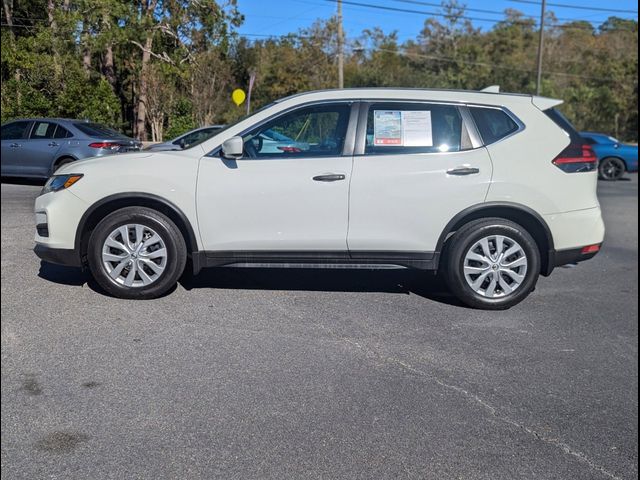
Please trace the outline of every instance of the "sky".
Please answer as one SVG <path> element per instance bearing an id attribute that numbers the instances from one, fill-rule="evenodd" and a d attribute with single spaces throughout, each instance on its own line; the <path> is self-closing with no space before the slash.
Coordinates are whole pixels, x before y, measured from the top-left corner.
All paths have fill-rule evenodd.
<path id="1" fill-rule="evenodd" d="M 239 11 L 246 16 L 244 23 L 237 31 L 257 40 L 269 35 L 283 35 L 309 26 L 318 18 L 326 19 L 336 13 L 336 3 L 332 0 L 238 0 Z M 356 39 L 364 29 L 379 26 L 387 33 L 397 30 L 400 42 L 417 37 L 429 15 L 389 11 L 362 6 L 343 4 L 343 13 L 346 39 Z M 591 21 L 596 27 L 609 16 L 613 15 L 637 20 L 638 2 L 628 0 L 549 0 L 548 3 L 575 6 L 579 8 L 571 8 L 552 6 L 547 7 L 561 20 L 575 19 Z M 459 2 L 470 8 L 482 11 L 467 11 L 466 16 L 482 19 L 502 19 L 504 15 L 487 12 L 492 11 L 502 12 L 508 8 L 516 9 L 528 15 L 539 17 L 540 7 L 534 0 L 467 0 Z M 417 11 L 438 12 L 439 8 L 431 5 L 440 3 L 440 0 L 343 0 L 359 3 Z M 636 13 L 619 13 L 582 9 L 585 7 L 630 10 Z M 473 21 L 475 26 L 485 29 L 491 28 L 493 22 Z"/>

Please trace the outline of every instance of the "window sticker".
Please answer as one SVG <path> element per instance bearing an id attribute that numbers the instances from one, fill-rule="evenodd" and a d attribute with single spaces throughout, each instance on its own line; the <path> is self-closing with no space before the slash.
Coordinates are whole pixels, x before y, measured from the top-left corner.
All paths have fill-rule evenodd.
<path id="1" fill-rule="evenodd" d="M 48 123 L 40 123 L 37 128 L 35 134 L 35 136 L 43 137 L 46 136 L 46 135 L 49 125 Z"/>
<path id="2" fill-rule="evenodd" d="M 374 136 L 373 143 L 377 146 L 396 146 L 419 147 L 429 147 L 433 146 L 433 137 L 431 111 L 400 111 L 374 110 Z"/>
<path id="3" fill-rule="evenodd" d="M 402 111 L 402 118 L 403 145 L 409 147 L 429 147 L 433 146 L 432 126 L 431 111 Z"/>
<path id="4" fill-rule="evenodd" d="M 374 145 L 381 146 L 385 146 L 389 145 L 400 146 L 402 145 L 402 112 L 398 111 L 388 111 L 374 110 Z"/>

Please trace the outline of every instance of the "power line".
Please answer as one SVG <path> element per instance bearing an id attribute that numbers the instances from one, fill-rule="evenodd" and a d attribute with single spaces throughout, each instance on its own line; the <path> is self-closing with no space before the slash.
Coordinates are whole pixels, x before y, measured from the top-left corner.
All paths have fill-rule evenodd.
<path id="1" fill-rule="evenodd" d="M 362 49 L 378 52 L 384 52 L 393 53 L 398 55 L 411 56 L 422 58 L 442 61 L 450 63 L 462 63 L 470 65 L 515 71 L 535 74 L 537 70 L 526 69 L 505 65 L 474 61 L 465 59 L 458 59 L 451 57 L 431 55 L 409 52 L 405 48 L 403 52 L 395 50 L 378 48 L 374 49 L 368 48 L 370 49 Z M 546 71 L 544 75 L 550 75 L 579 78 L 619 83 L 619 81 L 613 78 L 607 77 L 601 77 L 577 74 L 573 74 L 564 72 Z"/>
<path id="2" fill-rule="evenodd" d="M 625 13 L 638 14 L 638 10 L 614 9 L 598 7 L 589 7 L 578 5 L 561 4 L 553 3 L 548 3 L 548 6 L 571 9 L 580 10 L 584 10 L 605 12 L 618 13 Z M 541 5 L 541 1 L 529 0 L 506 0 L 515 3 L 519 3 L 537 5 Z"/>
<path id="3" fill-rule="evenodd" d="M 449 18 L 453 15 L 438 12 L 395 7 L 359 2 L 351 0 L 342 0 L 342 4 L 353 6 L 392 12 L 426 15 L 437 17 Z M 496 19 L 459 15 L 455 15 L 456 18 L 479 22 L 486 22 L 494 24 L 504 22 L 515 24 L 519 24 L 527 26 L 539 26 L 539 23 L 535 21 L 520 20 Z M 555 25 L 555 28 L 584 30 L 584 28 L 571 25 Z M 335 4 L 336 0 L 324 0 Z M 632 31 L 631 29 L 621 28 L 617 30 L 623 30 Z"/>
<path id="4" fill-rule="evenodd" d="M 416 5 L 442 8 L 442 4 L 422 1 L 418 0 L 391 0 L 400 3 Z M 505 15 L 504 11 L 481 9 L 464 6 L 459 8 L 464 11 L 500 15 Z M 604 20 L 591 20 L 563 17 L 556 17 L 558 21 L 573 22 L 584 21 L 598 24 L 607 22 Z M 537 19 L 537 16 L 523 14 L 524 19 L 525 18 Z M 534 3 L 540 4 L 536 2 L 530 2 Z"/>

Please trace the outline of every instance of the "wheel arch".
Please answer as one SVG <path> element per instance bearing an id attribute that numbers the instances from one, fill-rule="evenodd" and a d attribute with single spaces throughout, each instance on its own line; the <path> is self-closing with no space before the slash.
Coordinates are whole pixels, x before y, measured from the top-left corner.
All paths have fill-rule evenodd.
<path id="1" fill-rule="evenodd" d="M 119 193 L 104 198 L 90 206 L 80 219 L 75 236 L 75 248 L 79 255 L 81 262 L 85 265 L 90 235 L 101 220 L 111 213 L 122 208 L 135 206 L 151 208 L 165 215 L 172 220 L 181 233 L 187 246 L 187 252 L 190 256 L 199 250 L 196 236 L 192 226 L 186 215 L 173 203 L 156 195 L 139 192 L 131 192 L 129 193 Z"/>
<path id="2" fill-rule="evenodd" d="M 442 253 L 448 239 L 464 225 L 474 220 L 490 217 L 499 217 L 517 223 L 527 230 L 536 242 L 541 256 L 541 273 L 545 275 L 551 274 L 553 260 L 554 244 L 552 234 L 547 224 L 539 214 L 530 208 L 520 204 L 505 202 L 490 202 L 470 207 L 458 213 L 446 226 L 440 236 L 435 250 Z"/>
<path id="3" fill-rule="evenodd" d="M 62 160 L 69 159 L 72 161 L 76 161 L 79 159 L 73 155 L 64 153 L 55 157 L 50 167 L 51 175 L 56 171 L 59 166 L 59 165 Z"/>

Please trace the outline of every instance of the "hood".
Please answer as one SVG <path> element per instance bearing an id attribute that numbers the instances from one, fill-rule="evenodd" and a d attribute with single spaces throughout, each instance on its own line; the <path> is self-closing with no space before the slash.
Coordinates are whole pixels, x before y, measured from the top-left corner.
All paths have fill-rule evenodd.
<path id="1" fill-rule="evenodd" d="M 98 164 L 102 165 L 107 162 L 118 163 L 123 162 L 134 162 L 152 156 L 154 152 L 135 152 L 131 153 L 123 153 L 111 155 L 107 155 L 98 157 L 90 157 L 78 160 L 65 165 L 58 170 L 57 173 L 67 174 L 74 173 L 83 173 L 84 169 L 91 168 L 93 164 Z"/>

